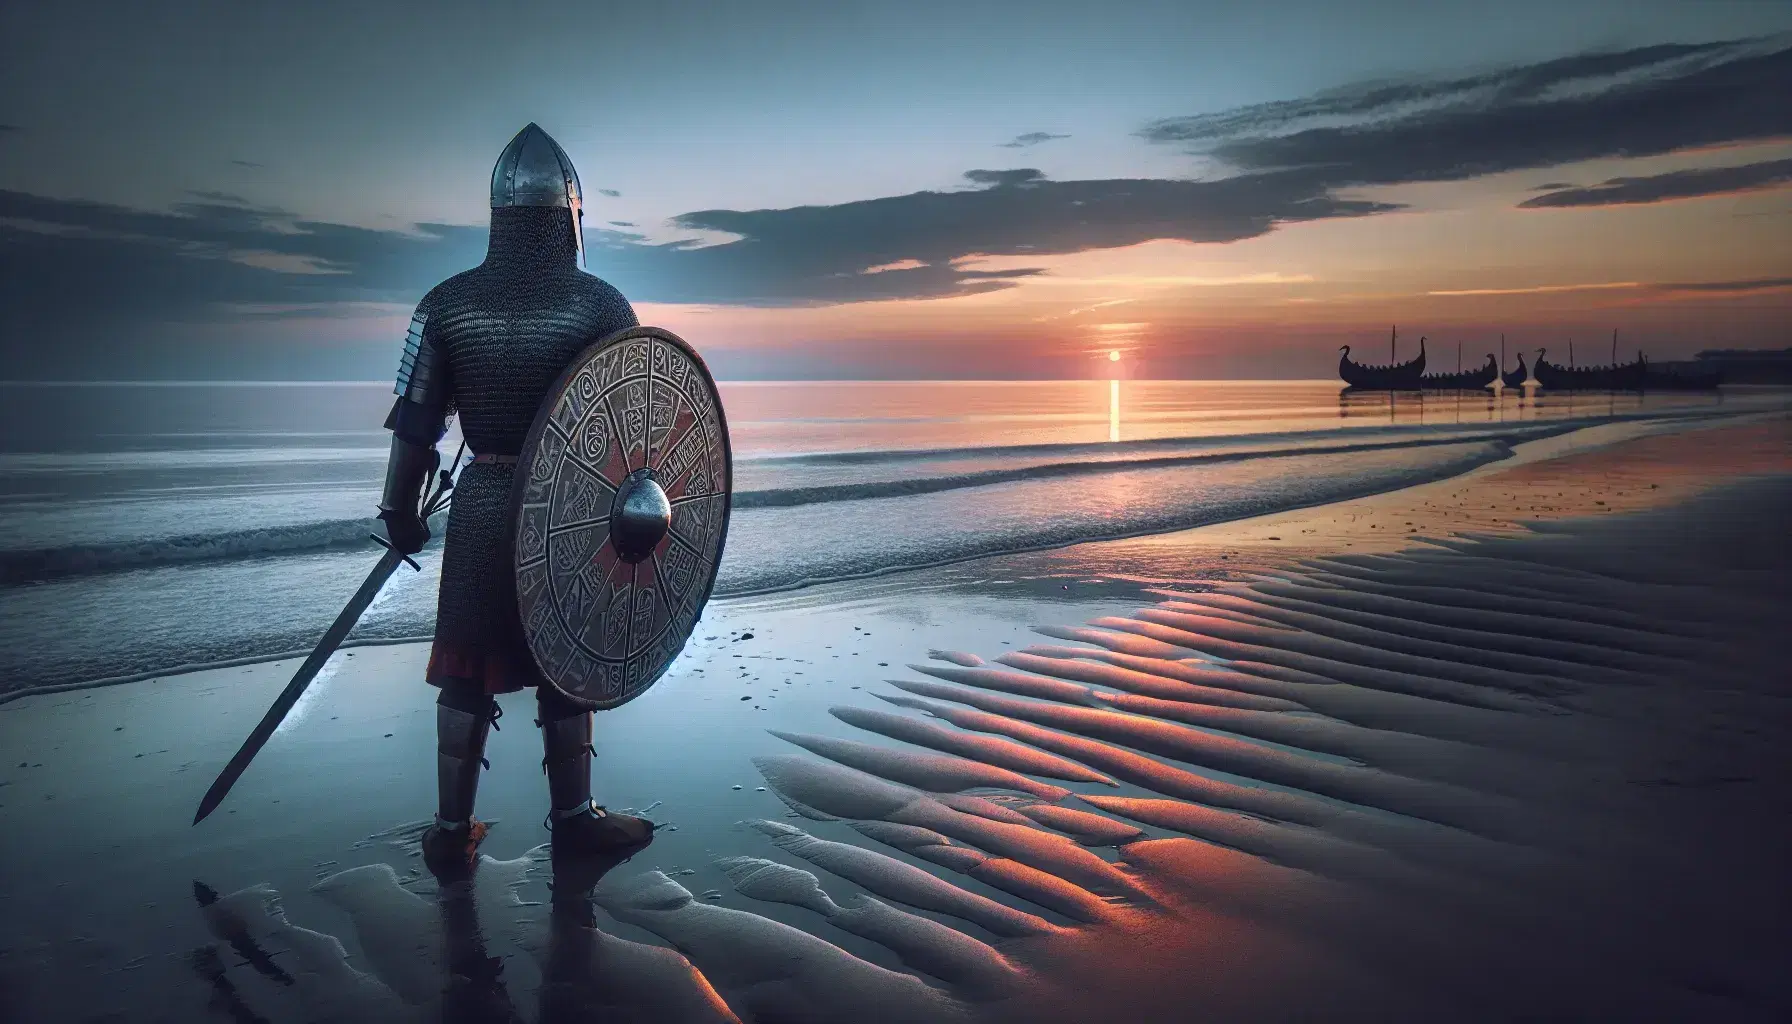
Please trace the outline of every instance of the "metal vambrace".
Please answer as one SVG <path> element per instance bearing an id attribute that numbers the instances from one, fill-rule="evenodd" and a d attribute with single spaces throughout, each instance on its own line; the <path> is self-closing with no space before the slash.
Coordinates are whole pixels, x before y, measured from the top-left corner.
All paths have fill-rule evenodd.
<path id="1" fill-rule="evenodd" d="M 423 490 L 438 462 L 438 455 L 433 446 L 426 447 L 412 443 L 395 434 L 392 440 L 382 499 L 380 504 L 381 518 L 387 518 L 394 513 L 411 516 L 419 516 Z"/>

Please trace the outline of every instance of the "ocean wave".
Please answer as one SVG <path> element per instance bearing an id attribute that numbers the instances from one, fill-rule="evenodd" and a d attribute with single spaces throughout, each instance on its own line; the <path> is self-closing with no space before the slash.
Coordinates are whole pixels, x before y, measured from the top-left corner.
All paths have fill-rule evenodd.
<path id="1" fill-rule="evenodd" d="M 734 509 L 772 508 L 915 495 L 1028 480 L 1265 459 L 1457 445 L 1470 441 L 1509 444 L 1562 432 L 1570 428 L 1552 427 L 1507 435 L 1442 436 L 1362 443 L 1312 444 L 1161 455 L 1142 454 L 1098 460 L 1038 463 L 964 473 L 797 487 L 786 487 L 736 492 L 733 499 Z M 937 456 L 935 452 L 902 453 L 905 458 Z M 1074 446 L 1051 446 L 1061 450 Z M 1004 454 L 1016 452 L 1005 448 Z"/>
<path id="2" fill-rule="evenodd" d="M 1087 456 L 1100 460 L 1125 459 L 1145 453 L 1167 451 L 1192 452 L 1276 444 L 1285 445 L 1296 441 L 1319 443 L 1345 438 L 1393 437 L 1410 439 L 1503 436 L 1532 424 L 1479 424 L 1458 426 L 1427 426 L 1423 425 L 1357 426 L 1329 429 L 1141 438 L 1124 441 L 1060 441 L 984 446 L 948 446 L 763 454 L 737 459 L 737 463 L 753 462 L 773 465 L 874 465 L 955 460 Z"/>
<path id="3" fill-rule="evenodd" d="M 1096 463 L 1123 462 L 1157 453 L 1195 454 L 1245 451 L 1249 454 L 1305 453 L 1369 447 L 1438 444 L 1480 440 L 1501 441 L 1512 444 L 1601 424 L 1646 421 L 1675 421 L 1722 418 L 1742 413 L 1744 409 L 1655 409 L 1616 413 L 1596 412 L 1524 420 L 1447 423 L 1396 423 L 1184 436 L 1146 437 L 1123 441 L 1061 441 L 979 446 L 947 446 L 743 455 L 736 453 L 736 467 L 891 466 L 919 463 L 1047 459 Z"/>
<path id="4" fill-rule="evenodd" d="M 735 517 L 714 593 L 723 597 L 766 593 L 846 579 L 864 578 L 993 556 L 1180 530 L 1357 498 L 1454 476 L 1512 456 L 1513 447 L 1497 439 L 1326 453 L 1308 451 L 1258 458 L 1235 457 L 1171 463 L 1109 465 L 1112 472 L 1072 482 L 1047 475 L 991 484 L 973 497 L 946 492 L 903 494 L 864 503 L 847 515 L 825 504 L 764 508 Z"/>
<path id="5" fill-rule="evenodd" d="M 378 525 L 371 519 L 318 522 L 119 542 L 79 544 L 50 548 L 0 552 L 0 584 L 13 585 L 66 577 L 199 561 L 261 557 L 366 545 Z"/>
<path id="6" fill-rule="evenodd" d="M 738 513 L 915 497 L 959 490 L 1084 477 L 1119 478 L 1125 474 L 1326 456 L 1343 457 L 1411 453 L 1418 476 L 1427 475 L 1432 459 L 1421 454 L 1459 446 L 1493 446 L 1493 450 L 1583 430 L 1587 423 L 1567 419 L 1475 428 L 1365 429 L 1191 439 L 1165 439 L 1116 444 L 1077 443 L 927 450 L 825 453 L 739 460 L 732 506 Z M 331 516 L 342 506 L 320 508 L 317 520 L 182 533 L 164 526 L 157 536 L 83 538 L 65 543 L 12 544 L 0 548 L 0 587 L 198 562 L 274 557 L 370 546 L 369 534 L 379 529 L 373 518 Z M 870 474 L 833 472 L 828 466 L 869 466 Z M 1682 416 L 1646 417 L 1665 428 Z M 119 513 L 120 524 L 143 523 L 137 514 Z M 434 526 L 436 545 L 446 525 L 445 518 Z M 1603 422 L 1612 426 L 1628 417 L 1606 417 Z"/>
<path id="7" fill-rule="evenodd" d="M 733 505 L 737 512 L 918 496 L 962 489 L 1060 478 L 1319 455 L 1423 449 L 1465 443 L 1462 437 L 1445 435 L 1384 440 L 1152 454 L 1153 445 L 1099 460 L 1061 461 L 1002 466 L 974 471 L 800 486 L 777 486 L 735 491 Z M 0 550 L 0 586 L 197 562 L 279 556 L 366 546 L 378 526 L 371 518 L 335 518 L 270 526 Z M 1039 446 L 1042 451 L 1066 456 L 1086 446 Z M 432 544 L 438 544 L 446 522 L 437 521 Z M 1504 444 L 1508 439 L 1481 436 L 1476 441 Z M 997 461 L 1021 453 L 1001 448 Z M 1538 429 L 1514 433 L 1529 437 L 1540 436 Z M 903 453 L 904 460 L 933 453 Z M 1552 425 L 1543 432 L 1559 432 L 1563 427 Z"/>
<path id="8" fill-rule="evenodd" d="M 1507 444 L 1480 441 L 1376 451 L 1124 468 L 1111 474 L 1016 480 L 980 487 L 866 500 L 741 510 L 733 518 L 714 593 L 719 599 L 788 590 L 839 580 L 869 578 L 1010 553 L 1171 531 L 1363 496 L 1456 475 L 1512 456 Z M 339 610 L 378 558 L 364 520 L 328 525 L 317 536 L 341 541 L 342 549 L 266 557 L 226 557 L 103 575 L 69 575 L 37 585 L 0 588 L 0 649 L 8 652 L 0 690 L 138 673 L 304 649 Z M 433 627 L 442 558 L 427 551 L 418 571 L 395 574 L 349 636 L 355 641 L 427 636 Z M 305 539 L 308 528 L 194 543 L 185 554 Z"/>

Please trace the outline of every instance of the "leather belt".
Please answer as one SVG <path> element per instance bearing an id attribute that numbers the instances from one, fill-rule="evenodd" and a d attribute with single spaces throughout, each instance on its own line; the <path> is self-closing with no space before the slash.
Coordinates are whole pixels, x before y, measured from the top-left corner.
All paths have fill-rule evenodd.
<path id="1" fill-rule="evenodd" d="M 515 465 L 519 460 L 519 455 L 476 454 L 472 461 L 477 464 Z"/>

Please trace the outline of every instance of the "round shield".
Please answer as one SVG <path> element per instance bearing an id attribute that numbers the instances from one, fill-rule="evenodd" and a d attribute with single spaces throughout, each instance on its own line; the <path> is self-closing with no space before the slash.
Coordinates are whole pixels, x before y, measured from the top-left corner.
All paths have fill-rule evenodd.
<path id="1" fill-rule="evenodd" d="M 685 644 L 714 584 L 730 514 L 731 452 L 726 423 L 714 382 L 697 352 L 669 331 L 635 326 L 587 347 L 556 382 L 538 412 L 519 458 L 512 499 L 513 559 L 522 627 L 534 660 L 545 679 L 573 701 L 597 709 L 618 707 L 657 681 Z"/>

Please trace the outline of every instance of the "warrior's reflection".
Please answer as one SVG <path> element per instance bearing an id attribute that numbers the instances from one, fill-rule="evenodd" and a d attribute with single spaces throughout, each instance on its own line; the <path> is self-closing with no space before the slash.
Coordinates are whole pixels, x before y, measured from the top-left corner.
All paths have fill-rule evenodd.
<path id="1" fill-rule="evenodd" d="M 560 857 L 554 865 L 548 943 L 538 998 L 540 1024 L 598 1019 L 593 1012 L 604 1007 L 613 1015 L 627 1006 L 628 1000 L 615 993 L 608 972 L 593 970 L 600 935 L 590 894 L 598 882 L 622 858 L 614 858 L 608 863 L 595 863 L 589 859 Z"/>
<path id="2" fill-rule="evenodd" d="M 263 882 L 223 896 L 199 881 L 193 888 L 207 930 L 219 941 L 188 953 L 185 963 L 205 983 L 210 1010 L 243 1024 L 294 1019 L 375 1022 L 434 1020 L 456 1024 L 511 1024 L 594 1020 L 739 1024 L 738 1018 L 699 970 L 674 949 L 622 939 L 599 928 L 592 897 L 603 878 L 633 853 L 605 857 L 551 855 L 545 845 L 514 861 L 496 861 L 471 851 L 456 865 L 430 864 L 437 886 L 434 898 L 409 891 L 388 864 L 363 865 L 326 878 L 312 891 L 350 914 L 371 973 L 350 965 L 350 954 L 337 937 L 288 921 L 277 890 Z M 496 941 L 515 934 L 543 972 L 538 993 L 520 1009 Z M 513 894 L 542 858 L 552 858 L 548 920 L 520 920 L 518 912 L 538 904 L 518 903 Z"/>
<path id="3" fill-rule="evenodd" d="M 603 876 L 639 851 L 599 858 L 558 855 L 552 858 L 550 916 L 535 1020 L 543 1024 L 592 1020 L 599 1010 L 605 1020 L 632 1020 L 637 1013 L 643 1021 L 659 1018 L 659 1007 L 643 1006 L 615 990 L 615 980 L 593 964 L 601 942 L 591 895 Z M 470 857 L 464 864 L 434 869 L 439 884 L 438 903 L 444 930 L 447 974 L 443 991 L 441 1020 L 446 1024 L 517 1024 L 528 1019 L 516 1009 L 502 975 L 502 959 L 489 955 L 478 915 L 473 876 L 478 862 Z"/>
<path id="4" fill-rule="evenodd" d="M 498 1024 L 525 1020 L 514 1006 L 502 975 L 503 959 L 489 955 L 478 915 L 471 866 L 454 877 L 446 877 L 438 871 L 438 907 L 443 927 L 446 975 L 441 1002 L 441 1018 L 444 1024 Z"/>

